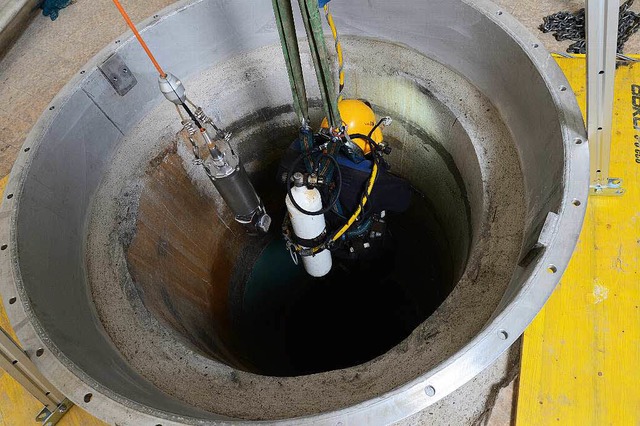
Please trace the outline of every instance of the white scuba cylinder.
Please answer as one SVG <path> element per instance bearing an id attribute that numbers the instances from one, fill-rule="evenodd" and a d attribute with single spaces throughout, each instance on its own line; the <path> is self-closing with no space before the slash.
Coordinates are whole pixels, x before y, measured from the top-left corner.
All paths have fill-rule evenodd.
<path id="1" fill-rule="evenodd" d="M 320 215 L 308 215 L 298 210 L 293 204 L 287 194 L 285 201 L 290 218 L 293 231 L 295 235 L 302 239 L 310 240 L 316 238 L 325 230 L 326 226 L 324 214 Z M 303 209 L 310 212 L 316 212 L 322 210 L 322 201 L 320 192 L 315 188 L 310 189 L 303 185 L 301 186 L 293 186 L 291 189 L 291 194 L 298 205 Z M 303 265 L 307 273 L 314 277 L 321 277 L 329 273 L 332 267 L 332 257 L 330 251 L 325 249 L 311 256 L 302 256 Z"/>

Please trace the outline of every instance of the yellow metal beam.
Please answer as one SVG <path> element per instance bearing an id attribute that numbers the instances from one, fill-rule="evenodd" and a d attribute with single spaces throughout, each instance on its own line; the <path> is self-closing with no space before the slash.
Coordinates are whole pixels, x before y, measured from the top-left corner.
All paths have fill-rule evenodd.
<path id="1" fill-rule="evenodd" d="M 616 76 L 613 135 L 611 158 L 611 175 L 622 179 L 627 193 L 620 197 L 597 196 L 589 198 L 584 226 L 575 253 L 557 289 L 524 335 L 516 425 L 640 425 L 640 158 L 640 131 L 634 128 L 634 104 L 638 109 L 636 126 L 640 129 L 640 85 L 640 63 L 618 67 Z M 574 59 L 556 58 L 577 96 L 581 109 L 585 111 L 585 61 L 583 57 Z"/>

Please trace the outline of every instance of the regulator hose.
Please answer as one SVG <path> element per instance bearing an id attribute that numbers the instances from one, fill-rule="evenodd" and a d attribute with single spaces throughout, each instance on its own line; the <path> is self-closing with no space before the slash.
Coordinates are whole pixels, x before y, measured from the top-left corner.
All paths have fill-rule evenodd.
<path id="1" fill-rule="evenodd" d="M 352 139 L 362 139 L 371 144 L 374 149 L 373 151 L 373 164 L 371 174 L 368 180 L 366 189 L 357 208 L 344 226 L 337 231 L 331 238 L 331 241 L 335 242 L 347 232 L 359 216 L 370 197 L 375 183 L 377 179 L 379 169 L 378 144 L 374 141 L 369 136 L 361 134 L 353 134 L 348 136 Z"/>
<path id="2" fill-rule="evenodd" d="M 374 161 L 371 175 L 370 175 L 365 193 L 364 193 L 360 203 L 357 208 L 344 226 L 337 231 L 332 237 L 331 240 L 335 242 L 346 232 L 347 232 L 356 220 L 362 211 L 363 207 L 367 202 L 370 196 L 376 179 L 378 174 L 378 165 L 377 161 Z"/>

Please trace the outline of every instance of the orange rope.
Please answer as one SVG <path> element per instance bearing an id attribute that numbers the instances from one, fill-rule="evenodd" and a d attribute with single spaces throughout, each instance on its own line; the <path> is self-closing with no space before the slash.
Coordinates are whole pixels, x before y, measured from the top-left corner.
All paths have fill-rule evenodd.
<path id="1" fill-rule="evenodd" d="M 149 58 L 159 73 L 161 77 L 165 78 L 166 74 L 161 67 L 150 50 L 126 12 L 123 7 L 118 0 L 113 0 L 113 2 L 118 9 L 125 21 L 136 37 Z"/>

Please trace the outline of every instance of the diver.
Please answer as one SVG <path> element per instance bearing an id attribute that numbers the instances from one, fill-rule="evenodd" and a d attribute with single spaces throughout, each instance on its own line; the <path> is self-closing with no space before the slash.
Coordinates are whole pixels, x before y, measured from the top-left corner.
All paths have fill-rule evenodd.
<path id="1" fill-rule="evenodd" d="M 391 147 L 384 143 L 382 133 L 383 127 L 390 124 L 391 118 L 385 117 L 378 121 L 370 103 L 356 99 L 343 99 L 342 92 L 345 85 L 345 74 L 342 48 L 336 27 L 327 1 L 298 0 L 325 114 L 319 131 L 314 133 L 309 124 L 309 103 L 306 91 L 291 0 L 272 0 L 275 18 L 293 97 L 293 108 L 300 122 L 299 135 L 282 157 L 278 177 L 284 184 L 286 192 L 285 201 L 287 212 L 282 227 L 283 236 L 293 261 L 297 263 L 300 257 L 307 273 L 314 277 L 323 277 L 332 270 L 332 256 L 355 260 L 371 259 L 382 255 L 387 232 L 385 218 L 388 212 L 403 212 L 409 208 L 412 192 L 408 182 L 390 173 L 389 165 L 384 157 L 391 152 Z M 325 41 L 319 9 L 323 9 L 335 43 L 337 63 L 338 81 L 335 85 Z"/>
<path id="2" fill-rule="evenodd" d="M 358 212 L 349 228 L 336 239 L 326 243 L 326 248 L 336 257 L 354 260 L 374 259 L 381 256 L 385 245 L 387 213 L 401 213 L 407 210 L 411 204 L 412 189 L 408 181 L 391 173 L 389 164 L 384 157 L 391 152 L 391 147 L 384 143 L 382 131 L 384 126 L 390 124 L 390 118 L 385 117 L 378 121 L 368 101 L 354 99 L 347 99 L 339 101 L 338 106 L 345 131 L 337 143 L 339 147 L 333 155 L 327 153 L 325 144 L 331 139 L 327 118 L 323 120 L 320 131 L 313 135 L 313 145 L 305 147 L 302 138 L 297 138 L 283 155 L 277 175 L 287 190 L 295 186 L 295 175 L 302 178 L 301 184 L 318 189 L 324 209 L 309 213 L 303 206 L 294 206 L 293 215 L 306 214 L 311 218 L 312 214 L 322 210 L 325 220 L 325 228 L 317 241 L 300 241 L 294 232 L 288 232 L 286 219 L 284 231 L 292 246 L 309 247 L 323 243 L 323 239 L 330 239 Z M 326 157 L 332 158 L 327 168 L 323 170 L 322 161 Z M 316 253 L 305 253 L 304 249 L 299 251 L 302 256 L 312 256 Z M 308 199 L 303 197 L 302 203 Z M 375 166 L 376 172 L 372 178 Z"/>

